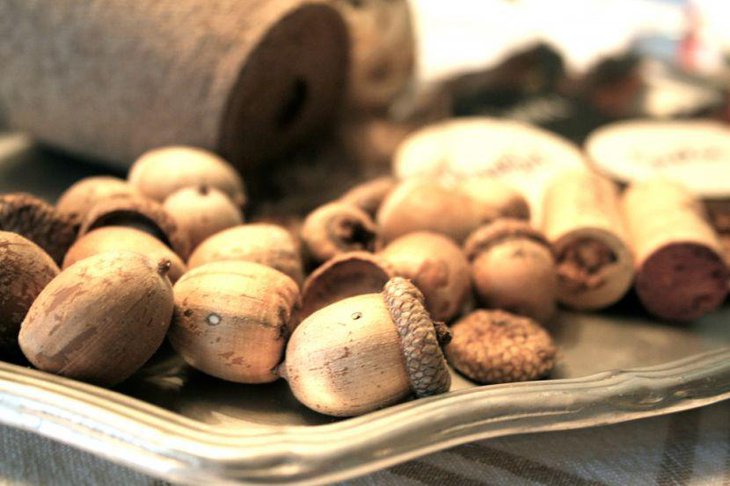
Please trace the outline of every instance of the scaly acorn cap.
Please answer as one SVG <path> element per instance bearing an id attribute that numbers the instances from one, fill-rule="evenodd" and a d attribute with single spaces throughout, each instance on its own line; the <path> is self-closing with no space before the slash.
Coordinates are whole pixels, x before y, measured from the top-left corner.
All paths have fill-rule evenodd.
<path id="1" fill-rule="evenodd" d="M 508 218 L 500 218 L 489 224 L 481 226 L 470 234 L 464 244 L 464 251 L 469 261 L 473 261 L 478 255 L 503 242 L 515 238 L 524 238 L 532 240 L 543 245 L 552 251 L 551 246 L 542 233 L 535 229 L 526 221 L 518 219 Z"/>
<path id="2" fill-rule="evenodd" d="M 151 199 L 139 196 L 111 198 L 96 204 L 87 214 L 83 221 L 79 230 L 79 237 L 96 228 L 107 226 L 129 226 L 145 230 L 162 241 L 184 260 L 188 259 L 191 249 L 190 239 L 179 227 L 171 216 L 166 212 L 161 204 Z"/>
<path id="3" fill-rule="evenodd" d="M 453 339 L 446 348 L 446 354 L 452 366 L 467 377 L 479 383 L 503 383 L 532 380 L 545 376 L 554 367 L 557 351 L 550 336 L 545 329 L 531 319 L 499 310 L 487 310 L 479 309 L 461 319 L 452 326 Z"/>
<path id="4" fill-rule="evenodd" d="M 424 296 L 407 278 L 395 277 L 388 281 L 383 290 L 384 301 L 396 326 L 401 339 L 401 346 L 411 384 L 411 388 L 417 397 L 424 397 L 447 392 L 450 387 L 451 379 L 441 347 L 449 342 L 451 336 L 444 323 L 432 321 L 424 306 Z"/>
<path id="5" fill-rule="evenodd" d="M 30 194 L 24 193 L 11 193 L 0 196 L 0 230 L 16 233 L 32 241 L 48 253 L 59 266 L 66 252 L 76 238 L 78 227 L 70 217 L 57 211 L 52 205 Z"/>

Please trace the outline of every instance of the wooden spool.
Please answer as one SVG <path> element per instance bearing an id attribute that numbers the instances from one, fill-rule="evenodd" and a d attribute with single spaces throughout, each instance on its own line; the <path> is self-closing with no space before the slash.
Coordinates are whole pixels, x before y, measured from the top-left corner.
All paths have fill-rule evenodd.
<path id="1" fill-rule="evenodd" d="M 29 132 L 41 141 L 83 155 L 98 158 L 126 169 L 145 150 L 168 144 L 194 145 L 218 152 L 240 168 L 277 156 L 324 125 L 332 117 L 344 89 L 347 69 L 348 35 L 342 16 L 330 5 L 299 0 L 137 0 L 68 0 L 60 3 L 34 0 L 13 0 L 0 3 L 0 117 L 8 127 Z"/>

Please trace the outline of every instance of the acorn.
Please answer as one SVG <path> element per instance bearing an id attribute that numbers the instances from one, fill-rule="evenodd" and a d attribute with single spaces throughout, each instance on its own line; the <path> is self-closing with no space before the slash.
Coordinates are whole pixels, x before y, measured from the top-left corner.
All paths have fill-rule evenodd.
<path id="1" fill-rule="evenodd" d="M 59 268 L 48 254 L 36 244 L 20 235 L 10 232 L 0 231 L 0 357 L 5 356 L 13 357 L 19 354 L 18 341 L 18 335 L 21 324 L 33 302 L 42 290 L 59 272 Z"/>
<path id="2" fill-rule="evenodd" d="M 65 256 L 62 268 L 66 268 L 81 260 L 100 253 L 119 251 L 130 251 L 147 256 L 151 261 L 169 260 L 171 265 L 167 275 L 173 284 L 188 270 L 180 257 L 158 239 L 145 232 L 130 227 L 118 226 L 105 226 L 93 230 L 80 237 L 69 249 Z"/>
<path id="3" fill-rule="evenodd" d="M 192 248 L 210 236 L 226 229 L 243 223 L 243 217 L 240 210 L 226 194 L 215 188 L 204 185 L 192 187 L 186 187 L 175 192 L 166 198 L 162 207 L 170 214 L 182 231 L 187 234 Z"/>
<path id="4" fill-rule="evenodd" d="M 226 380 L 242 383 L 267 383 L 277 379 L 274 369 L 281 361 L 286 341 L 292 330 L 292 316 L 299 302 L 299 288 L 292 279 L 275 269 L 257 263 L 241 261 L 218 261 L 204 264 L 189 271 L 174 285 L 175 313 L 169 335 L 170 343 L 189 365 L 207 374 Z"/>
<path id="5" fill-rule="evenodd" d="M 533 380 L 546 376 L 555 365 L 557 351 L 549 334 L 538 324 L 529 318 L 512 314 L 501 310 L 476 310 L 451 326 L 452 340 L 445 348 L 447 359 L 454 368 L 472 380 L 484 384 L 504 383 Z"/>
<path id="6" fill-rule="evenodd" d="M 429 231 L 446 235 L 461 244 L 470 233 L 481 225 L 500 217 L 509 216 L 527 217 L 529 213 L 526 202 L 520 194 L 504 186 L 499 182 L 481 178 L 474 182 L 445 182 L 437 179 L 421 178 L 413 178 L 403 181 L 389 193 L 381 205 L 376 216 L 379 235 L 386 243 L 400 236 L 417 231 Z M 484 194 L 479 188 L 484 186 Z"/>
<path id="7" fill-rule="evenodd" d="M 551 247 L 543 235 L 524 221 L 505 218 L 483 226 L 470 235 L 465 244 L 465 252 L 471 264 L 471 277 L 479 300 L 488 307 L 501 309 L 533 318 L 540 322 L 547 322 L 555 313 L 558 288 L 558 273 Z"/>
<path id="8" fill-rule="evenodd" d="M 109 199 L 96 204 L 87 214 L 80 227 L 78 235 L 80 237 L 94 229 L 107 226 L 122 226 L 135 228 L 148 233 L 161 241 L 184 260 L 188 258 L 191 247 L 188 235 L 182 231 L 175 221 L 158 202 L 148 198 L 139 196 L 119 197 Z"/>
<path id="9" fill-rule="evenodd" d="M 335 256 L 313 271 L 304 282 L 302 289 L 302 305 L 298 316 L 299 320 L 303 319 L 318 310 L 330 304 L 345 298 L 363 294 L 380 292 L 389 279 L 395 276 L 393 268 L 387 262 L 377 255 L 362 251 L 354 251 Z"/>
<path id="10" fill-rule="evenodd" d="M 209 262 L 234 260 L 249 261 L 262 264 L 278 270 L 292 278 L 297 284 L 301 284 L 303 277 L 302 262 L 298 243 L 289 231 L 279 225 L 264 223 L 252 223 L 232 227 L 211 236 L 199 244 L 191 255 L 188 261 L 188 267 L 192 269 Z"/>
<path id="11" fill-rule="evenodd" d="M 461 248 L 451 239 L 443 235 L 431 232 L 414 232 L 400 237 L 388 244 L 379 254 L 381 258 L 391 265 L 397 275 L 410 279 L 425 296 L 426 307 L 434 319 L 448 321 L 460 313 L 471 291 L 470 271 L 468 262 Z"/>
<path id="12" fill-rule="evenodd" d="M 50 255 L 58 265 L 62 262 L 64 254 L 77 236 L 78 225 L 68 216 L 59 212 L 50 204 L 30 194 L 22 193 L 12 193 L 0 195 L 0 230 L 17 233 L 34 242 Z"/>
<path id="13" fill-rule="evenodd" d="M 351 251 L 374 251 L 376 241 L 376 227 L 369 215 L 362 210 L 350 204 L 336 201 L 323 205 L 316 209 L 307 216 L 301 229 L 301 238 L 307 253 L 314 262 L 321 263 L 339 254 Z"/>
<path id="14" fill-rule="evenodd" d="M 359 415 L 403 401 L 411 395 L 423 397 L 444 393 L 449 390 L 451 380 L 441 348 L 450 335 L 443 323 L 433 322 L 425 309 L 421 292 L 406 279 L 395 277 L 386 284 L 382 293 L 364 294 L 339 301 L 313 313 L 296 328 L 287 346 L 285 361 L 277 370 L 287 380 L 294 395 L 302 404 L 320 413 L 336 416 L 350 416 Z"/>
<path id="15" fill-rule="evenodd" d="M 58 199 L 56 203 L 56 208 L 60 213 L 68 216 L 73 221 L 80 224 L 89 210 L 96 204 L 107 199 L 120 196 L 124 197 L 136 195 L 137 191 L 125 180 L 111 176 L 91 176 L 79 180 L 64 191 Z"/>
<path id="16" fill-rule="evenodd" d="M 166 275 L 171 263 L 165 259 L 154 263 L 145 256 L 132 252 L 121 251 L 99 254 L 80 261 L 64 270 L 45 287 L 35 300 L 22 324 L 19 336 L 20 347 L 30 362 L 41 370 L 101 385 L 112 386 L 126 379 L 144 365 L 162 343 L 170 323 L 173 309 L 172 287 Z"/>
<path id="17" fill-rule="evenodd" d="M 128 176 L 128 182 L 143 195 L 162 203 L 170 195 L 180 189 L 191 186 L 205 185 L 216 188 L 227 194 L 237 207 L 242 208 L 246 202 L 246 195 L 242 179 L 233 166 L 217 155 L 204 149 L 186 146 L 168 146 L 151 150 L 141 155 L 131 166 Z"/>
<path id="18" fill-rule="evenodd" d="M 345 192 L 339 199 L 339 201 L 358 207 L 369 215 L 374 218 L 383 200 L 397 184 L 397 180 L 391 176 L 384 176 L 375 178 L 357 185 Z"/>

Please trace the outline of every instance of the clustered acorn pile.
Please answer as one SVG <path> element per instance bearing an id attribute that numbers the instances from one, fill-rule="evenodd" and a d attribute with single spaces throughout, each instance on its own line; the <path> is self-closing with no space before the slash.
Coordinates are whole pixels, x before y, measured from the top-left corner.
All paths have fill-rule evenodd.
<path id="1" fill-rule="evenodd" d="M 311 409 L 335 416 L 353 416 L 407 399 L 447 392 L 451 382 L 444 355 L 457 370 L 479 383 L 501 383 L 546 377 L 556 362 L 556 348 L 542 325 L 552 318 L 558 301 L 576 308 L 600 309 L 618 300 L 630 285 L 622 255 L 602 233 L 578 231 L 578 238 L 564 244 L 565 231 L 557 231 L 553 240 L 528 224 L 529 208 L 522 195 L 488 178 L 448 185 L 432 179 L 395 180 L 388 177 L 372 180 L 311 212 L 296 233 L 274 223 L 243 223 L 242 209 L 247 199 L 241 177 L 223 159 L 199 149 L 172 147 L 147 152 L 132 167 L 127 181 L 111 177 L 90 177 L 70 186 L 54 207 L 26 193 L 0 195 L 0 352 L 7 356 L 21 351 L 32 364 L 42 370 L 106 386 L 122 382 L 145 364 L 166 337 L 189 365 L 215 377 L 241 383 L 267 383 L 284 377 L 298 400 Z M 497 310 L 478 310 L 465 314 L 472 305 L 473 289 L 478 303 Z M 724 299 L 727 275 L 724 266 L 719 278 Z M 703 313 L 720 303 L 699 303 Z"/>

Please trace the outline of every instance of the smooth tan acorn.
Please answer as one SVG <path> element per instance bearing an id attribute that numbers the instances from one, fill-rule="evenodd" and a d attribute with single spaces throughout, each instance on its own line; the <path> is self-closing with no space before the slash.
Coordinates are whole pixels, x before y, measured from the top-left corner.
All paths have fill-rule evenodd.
<path id="1" fill-rule="evenodd" d="M 306 406 L 320 413 L 337 416 L 351 416 L 363 414 L 404 400 L 411 395 L 422 397 L 448 392 L 451 381 L 441 347 L 449 338 L 448 329 L 440 323 L 433 323 L 423 304 L 423 294 L 406 279 L 395 277 L 387 283 L 382 293 L 365 294 L 338 301 L 312 314 L 296 328 L 287 346 L 285 362 L 279 367 L 279 372 L 288 382 L 295 397 Z"/>
<path id="2" fill-rule="evenodd" d="M 446 355 L 450 364 L 461 373 L 476 382 L 485 384 L 514 382 L 538 379 L 548 374 L 555 365 L 557 351 L 549 334 L 539 325 L 529 318 L 512 314 L 501 310 L 480 310 L 472 312 L 451 326 L 452 340 L 445 348 Z"/>
<path id="3" fill-rule="evenodd" d="M 397 275 L 410 279 L 425 296 L 426 307 L 434 319 L 447 321 L 455 317 L 462 309 L 471 291 L 470 271 L 468 262 L 461 248 L 451 239 L 443 235 L 431 232 L 414 232 L 400 237 L 388 244 L 379 255 L 384 260 L 392 266 Z"/>
<path id="4" fill-rule="evenodd" d="M 375 224 L 368 214 L 359 208 L 350 204 L 336 201 L 319 207 L 309 214 L 306 218 L 301 229 L 301 238 L 307 253 L 314 262 L 321 263 L 339 254 L 351 251 L 374 251 L 376 239 L 376 228 Z"/>
<path id="5" fill-rule="evenodd" d="M 153 261 L 169 260 L 171 265 L 167 275 L 173 284 L 188 270 L 180 257 L 158 239 L 145 232 L 133 228 L 121 226 L 105 226 L 93 230 L 80 237 L 69 249 L 65 256 L 63 263 L 64 269 L 85 258 L 102 253 L 118 251 L 130 251 L 144 255 Z"/>
<path id="6" fill-rule="evenodd" d="M 556 264 L 550 245 L 542 234 L 533 228 L 526 221 L 504 218 L 484 226 L 472 233 L 465 243 L 465 252 L 471 263 L 471 278 L 479 300 L 488 307 L 506 310 L 518 314 L 530 317 L 540 322 L 548 322 L 555 312 L 558 289 L 558 276 Z"/>
<path id="7" fill-rule="evenodd" d="M 215 188 L 204 185 L 192 187 L 186 187 L 175 192 L 166 198 L 163 204 L 164 209 L 172 216 L 180 229 L 188 235 L 192 249 L 210 236 L 226 229 L 243 223 L 243 217 L 240 210 L 226 194 Z"/>
<path id="8" fill-rule="evenodd" d="M 219 261 L 204 264 L 189 271 L 174 285 L 175 313 L 169 336 L 171 344 L 190 366 L 210 375 L 227 380 L 242 383 L 266 383 L 277 379 L 274 369 L 281 361 L 286 341 L 292 330 L 293 323 L 291 318 L 298 305 L 299 291 L 297 284 L 286 275 L 272 268 L 257 263 L 241 261 Z"/>
<path id="9" fill-rule="evenodd" d="M 108 199 L 97 204 L 88 212 L 81 225 L 78 233 L 79 238 L 94 229 L 107 226 L 122 226 L 135 228 L 144 231 L 157 238 L 170 248 L 183 259 L 189 258 L 191 247 L 188 235 L 182 231 L 173 218 L 165 210 L 160 203 L 146 197 L 137 196 L 119 197 Z"/>
<path id="10" fill-rule="evenodd" d="M 111 176 L 91 176 L 79 180 L 64 191 L 56 202 L 56 208 L 59 212 L 68 216 L 79 225 L 89 210 L 96 204 L 106 199 L 121 196 L 132 196 L 137 193 L 136 189 L 131 186 L 126 180 Z"/>
<path id="11" fill-rule="evenodd" d="M 18 335 L 21 324 L 33 302 L 45 286 L 59 273 L 59 269 L 51 257 L 41 248 L 31 241 L 15 233 L 0 230 L 0 358 L 4 356 L 14 357 L 19 354 Z"/>
<path id="12" fill-rule="evenodd" d="M 440 180 L 427 178 L 412 178 L 403 181 L 388 194 L 379 209 L 376 217 L 379 235 L 386 243 L 400 236 L 417 231 L 429 231 L 446 235 L 461 244 L 470 233 L 481 225 L 505 216 L 520 217 L 528 217 L 527 203 L 521 195 L 497 182 L 479 178 L 476 182 L 444 182 Z M 484 185 L 482 194 L 479 190 L 480 184 Z"/>
<path id="13" fill-rule="evenodd" d="M 380 292 L 389 279 L 395 276 L 394 268 L 382 258 L 372 253 L 361 251 L 356 251 L 338 255 L 332 258 L 313 271 L 304 282 L 302 289 L 302 305 L 298 316 L 299 320 L 303 319 L 318 310 L 330 304 L 348 297 L 363 294 Z"/>
<path id="14" fill-rule="evenodd" d="M 278 225 L 266 223 L 252 223 L 232 227 L 211 236 L 197 246 L 188 261 L 188 267 L 192 269 L 209 262 L 238 260 L 259 263 L 274 268 L 289 276 L 300 285 L 303 279 L 302 261 L 298 243 L 289 231 Z"/>
<path id="15" fill-rule="evenodd" d="M 93 256 L 78 262 L 64 270 L 45 287 L 34 302 L 22 324 L 19 336 L 20 347 L 30 362 L 41 370 L 97 384 L 111 386 L 123 381 L 144 365 L 161 344 L 170 324 L 173 310 L 173 297 L 171 284 L 166 275 L 170 265 L 166 260 L 154 262 L 142 255 L 131 252 L 111 252 Z"/>
<path id="16" fill-rule="evenodd" d="M 49 254 L 58 265 L 62 262 L 64 254 L 77 236 L 78 226 L 70 217 L 57 211 L 52 205 L 30 194 L 21 193 L 0 194 L 0 230 L 17 233 L 34 242 Z"/>
<path id="17" fill-rule="evenodd" d="M 163 202 L 168 196 L 180 189 L 191 186 L 205 185 L 216 188 L 227 194 L 238 207 L 243 207 L 247 201 L 243 182 L 240 176 L 233 166 L 217 155 L 204 149 L 186 146 L 168 146 L 151 150 L 145 153 L 136 160 L 130 169 L 128 176 L 129 183 L 142 194 L 159 202 Z"/>

